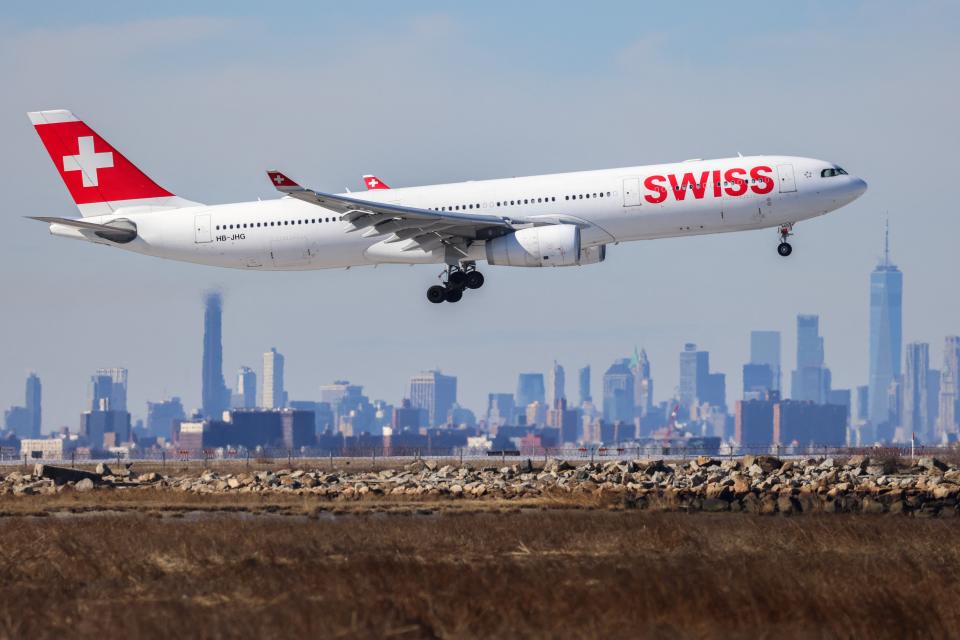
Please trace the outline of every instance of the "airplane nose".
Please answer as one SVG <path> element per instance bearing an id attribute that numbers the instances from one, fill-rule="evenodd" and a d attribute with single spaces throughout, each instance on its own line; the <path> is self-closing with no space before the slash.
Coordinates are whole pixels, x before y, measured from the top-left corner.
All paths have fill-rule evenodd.
<path id="1" fill-rule="evenodd" d="M 856 176 L 852 181 L 852 191 L 853 199 L 858 198 L 865 193 L 868 187 L 866 181 Z"/>

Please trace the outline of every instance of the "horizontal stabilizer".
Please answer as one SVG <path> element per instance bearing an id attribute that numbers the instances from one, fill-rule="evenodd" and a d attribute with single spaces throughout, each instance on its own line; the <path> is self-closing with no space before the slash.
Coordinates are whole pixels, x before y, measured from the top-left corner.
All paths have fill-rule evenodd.
<path id="1" fill-rule="evenodd" d="M 51 224 L 55 224 L 93 232 L 97 237 L 121 244 L 129 243 L 137 237 L 137 230 L 135 225 L 131 222 L 123 220 L 107 225 L 93 223 L 82 220 L 56 217 L 42 217 L 28 216 L 28 218 Z"/>

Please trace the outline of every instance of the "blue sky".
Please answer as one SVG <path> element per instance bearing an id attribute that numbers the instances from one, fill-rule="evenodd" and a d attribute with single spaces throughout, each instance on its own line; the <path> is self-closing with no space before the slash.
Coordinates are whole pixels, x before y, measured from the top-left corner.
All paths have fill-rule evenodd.
<path id="1" fill-rule="evenodd" d="M 5 147 L 0 166 L 8 222 L 0 241 L 0 407 L 22 402 L 23 379 L 33 369 L 42 376 L 47 396 L 45 427 L 76 426 L 90 372 L 101 366 L 129 366 L 131 406 L 141 414 L 146 401 L 179 394 L 190 407 L 198 404 L 203 290 L 224 290 L 227 381 L 240 364 L 260 368 L 260 354 L 273 345 L 287 354 L 290 397 L 311 399 L 320 384 L 344 377 L 365 385 L 372 396 L 398 401 L 410 374 L 437 365 L 461 378 L 461 400 L 478 411 L 487 392 L 513 390 L 518 371 L 545 370 L 555 357 L 570 370 L 590 362 L 598 374 L 637 343 L 650 352 L 659 401 L 677 386 L 677 355 L 686 340 L 711 350 L 713 367 L 728 374 L 728 399 L 736 399 L 751 327 L 784 333 L 785 383 L 793 364 L 795 314 L 819 313 L 836 387 L 866 383 L 868 276 L 880 253 L 883 217 L 890 214 L 894 258 L 905 271 L 905 339 L 932 342 L 931 360 L 939 367 L 943 335 L 960 333 L 955 174 L 959 10 L 951 3 L 712 3 L 606 3 L 570 8 L 544 2 L 475 4 L 415 3 L 320 4 L 76 3 L 47 2 L 41 9 L 11 4 L 0 18 L 0 131 Z M 864 198 L 835 214 L 799 226 L 791 260 L 776 257 L 774 230 L 611 246 L 607 263 L 571 270 L 487 270 L 488 286 L 456 305 L 427 306 L 422 292 L 439 270 L 434 267 L 394 267 L 290 274 L 246 273 L 171 263 L 53 238 L 24 215 L 75 215 L 73 206 L 23 114 L 30 109 L 70 107 L 165 187 L 189 199 L 212 203 L 275 197 L 261 171 L 273 165 L 320 189 L 360 188 L 359 175 L 373 171 L 395 186 L 759 153 L 808 155 L 836 161 L 871 184 Z"/>

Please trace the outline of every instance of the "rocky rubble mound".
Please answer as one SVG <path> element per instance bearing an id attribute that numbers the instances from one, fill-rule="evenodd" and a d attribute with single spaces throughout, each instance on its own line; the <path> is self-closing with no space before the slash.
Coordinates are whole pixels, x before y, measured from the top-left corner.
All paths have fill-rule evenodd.
<path id="1" fill-rule="evenodd" d="M 695 511 L 742 511 L 762 514 L 824 512 L 911 513 L 921 516 L 956 516 L 960 491 L 960 469 L 934 458 L 906 459 L 880 459 L 857 456 L 842 461 L 830 458 L 808 459 L 782 459 L 771 456 L 745 456 L 739 459 L 717 459 L 701 457 L 691 461 L 657 460 L 616 461 L 581 464 L 552 459 L 541 469 L 530 463 L 499 467 L 442 466 L 433 460 L 418 460 L 398 469 L 364 472 L 287 469 L 241 473 L 221 473 L 211 470 L 185 475 L 138 474 L 128 467 L 116 472 L 103 463 L 92 472 L 38 464 L 31 475 L 15 471 L 1 478 L 0 495 L 54 494 L 65 491 L 118 490 L 164 490 L 206 494 L 285 493 L 337 500 L 353 500 L 375 497 L 414 497 L 468 499 L 506 499 L 572 496 L 612 497 L 621 504 L 638 508 Z"/>

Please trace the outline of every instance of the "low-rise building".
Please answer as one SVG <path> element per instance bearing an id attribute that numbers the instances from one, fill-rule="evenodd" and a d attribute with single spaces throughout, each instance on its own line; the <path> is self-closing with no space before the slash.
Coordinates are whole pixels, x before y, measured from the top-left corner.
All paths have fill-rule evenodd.
<path id="1" fill-rule="evenodd" d="M 65 438 L 55 437 L 54 438 L 34 439 L 22 439 L 20 442 L 20 453 L 21 457 L 25 456 L 29 459 L 48 460 L 61 460 L 68 456 L 71 450 L 70 443 Z"/>

